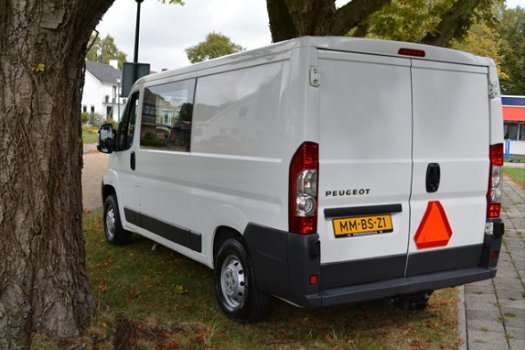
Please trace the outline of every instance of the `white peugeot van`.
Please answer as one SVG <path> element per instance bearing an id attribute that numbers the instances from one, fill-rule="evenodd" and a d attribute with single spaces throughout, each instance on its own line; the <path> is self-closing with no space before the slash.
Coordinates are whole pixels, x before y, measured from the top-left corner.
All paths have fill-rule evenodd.
<path id="1" fill-rule="evenodd" d="M 493 60 L 454 50 L 409 43 L 336 37 L 305 37 L 179 69 L 143 77 L 133 87 L 118 131 L 105 124 L 100 130 L 99 151 L 112 153 L 102 186 L 106 240 L 115 245 L 130 243 L 132 231 L 215 269 L 215 288 L 220 307 L 231 319 L 253 322 L 265 315 L 271 295 L 299 306 L 316 308 L 373 299 L 396 297 L 414 307 L 424 307 L 432 290 L 494 277 L 504 228 L 500 218 L 502 147 L 503 134 L 499 84 Z"/>

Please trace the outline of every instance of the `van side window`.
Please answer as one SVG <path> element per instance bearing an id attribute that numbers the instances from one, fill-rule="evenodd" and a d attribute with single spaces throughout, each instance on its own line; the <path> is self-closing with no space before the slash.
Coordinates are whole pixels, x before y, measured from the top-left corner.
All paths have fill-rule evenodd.
<path id="1" fill-rule="evenodd" d="M 282 98 L 281 94 L 284 62 L 275 62 L 267 64 L 199 77 L 196 92 L 195 114 L 193 124 L 192 147 L 194 152 L 230 155 L 265 157 L 278 157 L 281 152 L 280 146 L 286 130 L 284 118 L 280 109 Z"/>
<path id="2" fill-rule="evenodd" d="M 134 132 L 135 128 L 136 118 L 138 111 L 139 92 L 135 92 L 130 98 L 126 106 L 122 121 L 119 125 L 118 130 L 118 150 L 126 150 L 130 148 L 133 142 Z"/>
<path id="3" fill-rule="evenodd" d="M 193 110 L 193 102 L 195 86 L 195 79 L 182 81 L 153 86 L 145 87 L 141 121 L 140 144 L 142 148 L 184 152 L 190 152 L 192 120 Z"/>

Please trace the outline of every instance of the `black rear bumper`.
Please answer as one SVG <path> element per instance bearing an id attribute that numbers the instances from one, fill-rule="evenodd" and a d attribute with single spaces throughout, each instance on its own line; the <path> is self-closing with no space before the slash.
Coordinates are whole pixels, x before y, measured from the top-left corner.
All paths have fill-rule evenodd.
<path id="1" fill-rule="evenodd" d="M 476 267 L 428 274 L 417 276 L 402 278 L 351 286 L 336 288 L 320 292 L 321 306 L 331 306 L 341 304 L 395 296 L 412 294 L 424 291 L 432 290 L 469 283 L 494 277 L 496 273 L 496 268 L 488 268 Z M 317 305 L 315 302 L 312 306 Z"/>
<path id="2" fill-rule="evenodd" d="M 385 257 L 360 261 L 321 265 L 320 260 L 320 244 L 318 234 L 301 235 L 249 224 L 244 234 L 254 266 L 256 282 L 259 288 L 264 291 L 298 305 L 306 307 L 322 307 L 410 294 L 465 284 L 494 277 L 497 271 L 497 264 L 504 227 L 501 221 L 494 222 L 493 234 L 485 234 L 484 244 L 401 256 Z M 409 268 L 391 268 L 398 265 L 403 261 Z M 311 285 L 311 276 L 317 276 L 317 283 Z M 417 268 L 410 268 L 411 260 L 417 263 Z M 348 277 L 344 277 L 344 271 L 351 271 Z"/>

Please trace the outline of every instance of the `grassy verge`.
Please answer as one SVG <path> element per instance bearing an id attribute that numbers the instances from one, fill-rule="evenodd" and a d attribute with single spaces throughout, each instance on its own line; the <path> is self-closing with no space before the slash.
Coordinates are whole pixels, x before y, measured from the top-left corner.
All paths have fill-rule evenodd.
<path id="1" fill-rule="evenodd" d="M 98 314 L 91 328 L 83 339 L 93 347 L 103 349 L 124 343 L 135 349 L 331 349 L 453 349 L 458 347 L 457 320 L 457 293 L 455 289 L 440 290 L 434 293 L 426 310 L 406 312 L 377 301 L 315 311 L 296 308 L 278 300 L 273 300 L 273 312 L 267 320 L 256 324 L 241 324 L 230 321 L 221 312 L 215 300 L 211 270 L 163 247 L 155 251 L 151 251 L 152 241 L 136 236 L 133 244 L 125 247 L 108 247 L 103 237 L 100 210 L 89 216 L 84 223 L 88 271 L 93 293 L 100 305 Z M 53 349 L 53 344 L 38 339 L 49 350 Z"/>
<path id="2" fill-rule="evenodd" d="M 503 167 L 503 172 L 508 175 L 517 183 L 521 185 L 521 187 L 525 187 L 525 170 L 522 168 L 507 167 Z"/>
<path id="3" fill-rule="evenodd" d="M 525 156 L 521 155 L 510 155 L 510 157 L 509 161 L 515 163 L 525 163 Z"/>
<path id="4" fill-rule="evenodd" d="M 98 129 L 95 127 L 89 127 L 83 126 L 82 129 L 82 135 L 83 143 L 86 144 L 90 144 L 95 143 L 97 142 L 98 134 Z"/>

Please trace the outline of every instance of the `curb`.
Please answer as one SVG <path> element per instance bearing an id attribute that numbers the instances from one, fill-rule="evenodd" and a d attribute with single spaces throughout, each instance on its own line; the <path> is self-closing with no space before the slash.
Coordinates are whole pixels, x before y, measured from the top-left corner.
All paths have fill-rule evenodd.
<path id="1" fill-rule="evenodd" d="M 458 350 L 467 350 L 468 348 L 467 327 L 467 323 L 465 301 L 465 293 L 463 285 L 457 288 L 458 292 L 457 316 L 458 322 L 458 333 L 460 341 L 458 348 Z"/>

